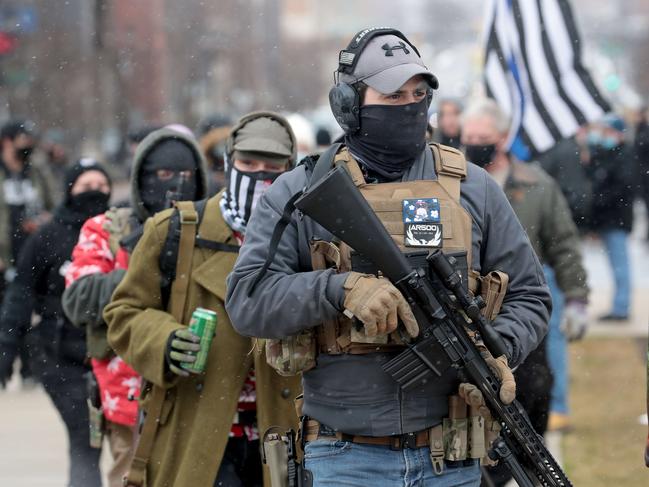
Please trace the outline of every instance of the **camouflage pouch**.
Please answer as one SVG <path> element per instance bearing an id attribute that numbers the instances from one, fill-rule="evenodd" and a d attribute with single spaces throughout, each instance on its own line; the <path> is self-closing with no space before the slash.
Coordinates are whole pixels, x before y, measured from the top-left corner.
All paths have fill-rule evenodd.
<path id="1" fill-rule="evenodd" d="M 295 335 L 281 339 L 266 339 L 265 346 L 266 360 L 269 366 L 276 370 L 281 376 L 293 376 L 312 369 L 316 364 L 316 344 L 314 331 L 310 328 Z"/>
<path id="2" fill-rule="evenodd" d="M 478 408 L 472 406 L 469 407 L 468 430 L 468 451 L 467 453 L 469 458 L 479 459 L 485 456 L 487 452 L 485 446 L 485 418 L 480 415 Z"/>
<path id="3" fill-rule="evenodd" d="M 490 416 L 485 418 L 485 451 L 488 452 L 491 447 L 493 443 L 499 435 L 501 430 L 501 424 Z M 486 453 L 481 460 L 481 465 L 486 466 L 492 466 L 497 464 L 498 462 L 490 459 Z"/>
<path id="4" fill-rule="evenodd" d="M 105 425 L 105 420 L 102 408 L 94 406 L 89 399 L 87 399 L 89 418 L 89 443 L 92 448 L 98 449 L 102 448 Z"/>
<path id="5" fill-rule="evenodd" d="M 443 419 L 443 436 L 444 450 L 445 454 L 444 458 L 449 461 L 461 461 L 467 459 L 468 447 L 468 421 L 466 412 L 467 408 L 465 401 L 459 396 L 455 395 L 449 397 L 449 417 Z"/>
<path id="6" fill-rule="evenodd" d="M 497 316 L 502 306 L 509 282 L 509 275 L 501 271 L 492 271 L 483 276 L 475 271 L 471 270 L 469 274 L 469 290 L 475 297 L 478 293 L 482 297 L 485 303 L 485 307 L 480 311 L 488 320 L 493 321 Z"/>

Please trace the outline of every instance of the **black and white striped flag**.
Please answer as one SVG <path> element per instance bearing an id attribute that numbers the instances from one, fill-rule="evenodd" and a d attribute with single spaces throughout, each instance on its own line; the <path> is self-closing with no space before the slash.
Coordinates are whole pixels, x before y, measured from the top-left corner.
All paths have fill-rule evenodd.
<path id="1" fill-rule="evenodd" d="M 490 0 L 485 31 L 485 56 L 484 77 L 488 96 L 495 99 L 512 120 L 509 141 L 512 152 L 522 160 L 551 148 L 561 139 L 574 135 L 580 125 L 600 119 L 610 108 L 606 100 L 602 97 L 582 63 L 580 38 L 568 0 Z"/>

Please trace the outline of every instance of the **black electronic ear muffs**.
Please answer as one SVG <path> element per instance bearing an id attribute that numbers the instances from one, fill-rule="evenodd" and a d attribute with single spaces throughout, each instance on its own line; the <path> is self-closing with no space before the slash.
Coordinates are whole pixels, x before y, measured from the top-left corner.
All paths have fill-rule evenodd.
<path id="1" fill-rule="evenodd" d="M 237 132 L 249 122 L 258 118 L 269 118 L 277 122 L 285 128 L 291 141 L 291 149 L 292 153 L 289 160 L 289 168 L 295 167 L 297 160 L 297 140 L 290 124 L 284 117 L 276 113 L 268 111 L 255 111 L 243 116 L 232 129 L 226 141 L 225 153 L 229 162 L 232 160 L 232 155 L 234 151 L 234 142 Z"/>
<path id="2" fill-rule="evenodd" d="M 360 96 L 357 89 L 353 85 L 336 80 L 336 82 L 329 92 L 329 101 L 332 112 L 336 120 L 346 134 L 352 134 L 360 128 Z M 382 35 L 394 35 L 404 40 L 419 56 L 419 52 L 401 32 L 395 29 L 386 27 L 375 27 L 362 30 L 355 35 L 347 47 L 339 53 L 339 65 L 336 73 L 352 74 L 362 51 L 372 38 Z M 432 98 L 432 89 L 428 97 Z"/>

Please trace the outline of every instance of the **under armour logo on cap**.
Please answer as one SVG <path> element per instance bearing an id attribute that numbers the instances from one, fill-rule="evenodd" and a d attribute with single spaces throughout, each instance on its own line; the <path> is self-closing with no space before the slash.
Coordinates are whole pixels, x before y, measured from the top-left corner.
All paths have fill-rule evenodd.
<path id="1" fill-rule="evenodd" d="M 390 47 L 388 43 L 385 43 L 382 47 L 382 49 L 386 51 L 385 56 L 393 56 L 393 51 L 395 50 L 402 49 L 406 55 L 411 53 L 410 52 L 407 48 L 405 43 L 403 42 L 399 42 L 397 46 Z"/>

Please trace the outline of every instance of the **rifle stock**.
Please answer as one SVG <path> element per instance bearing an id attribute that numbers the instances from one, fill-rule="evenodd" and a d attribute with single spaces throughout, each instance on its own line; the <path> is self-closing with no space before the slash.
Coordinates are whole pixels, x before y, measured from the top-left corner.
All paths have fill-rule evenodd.
<path id="1" fill-rule="evenodd" d="M 402 352 L 383 365 L 384 370 L 404 389 L 420 385 L 433 375 L 440 376 L 450 367 L 457 369 L 461 377 L 479 387 L 492 414 L 502 424 L 501 439 L 489 453 L 503 460 L 521 487 L 536 486 L 568 487 L 572 485 L 534 430 L 521 405 L 516 401 L 508 405 L 501 402 L 499 395 L 500 383 L 466 332 L 467 327 L 482 331 L 485 327 L 475 300 L 460 291 L 454 280 L 456 272 L 441 252 L 431 254 L 428 259 L 434 278 L 429 278 L 423 269 L 413 269 L 343 167 L 338 166 L 310 188 L 295 202 L 295 207 L 358 252 L 371 259 L 384 274 L 398 287 L 410 305 L 420 327 L 420 336 Z M 504 349 L 501 337 L 490 328 L 488 347 L 498 356 Z M 450 298 L 449 291 L 456 295 L 455 301 Z M 458 304 L 463 313 L 457 311 Z"/>

